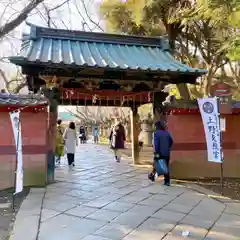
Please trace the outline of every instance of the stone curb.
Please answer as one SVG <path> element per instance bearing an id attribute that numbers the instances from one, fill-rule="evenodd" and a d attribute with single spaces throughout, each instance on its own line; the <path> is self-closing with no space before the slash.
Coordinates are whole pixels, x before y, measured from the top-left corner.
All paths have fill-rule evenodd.
<path id="1" fill-rule="evenodd" d="M 196 184 L 194 183 L 190 183 L 186 184 L 182 184 L 184 185 L 188 188 L 200 193 L 201 193 L 207 196 L 220 202 L 224 204 L 231 203 L 239 203 L 239 201 L 237 200 L 232 199 L 228 197 L 222 196 L 218 193 L 212 191 Z"/>
<path id="2" fill-rule="evenodd" d="M 38 235 L 40 223 L 42 205 L 43 203 L 43 197 L 44 199 L 46 189 L 44 188 L 32 188 L 29 193 L 25 200 L 23 202 L 16 216 L 13 229 L 10 235 L 10 240 L 36 240 Z M 27 228 L 27 233 L 26 231 Z"/>

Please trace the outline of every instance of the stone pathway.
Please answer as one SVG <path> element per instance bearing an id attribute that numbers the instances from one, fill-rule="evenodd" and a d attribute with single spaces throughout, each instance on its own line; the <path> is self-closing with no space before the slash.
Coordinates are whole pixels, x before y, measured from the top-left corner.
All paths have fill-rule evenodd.
<path id="1" fill-rule="evenodd" d="M 184 231 L 188 239 L 225 240 L 240 239 L 240 205 L 236 203 L 222 203 L 203 194 L 179 185 L 166 187 L 159 183 L 152 183 L 147 180 L 147 170 L 130 166 L 128 162 L 115 163 L 112 155 L 107 147 L 86 144 L 79 147 L 76 157 L 76 166 L 73 171 L 69 171 L 65 161 L 56 171 L 56 178 L 58 182 L 47 187 L 42 205 L 40 224 L 37 238 L 23 238 L 17 237 L 18 240 L 36 239 L 41 240 L 141 240 L 147 239 L 152 240 L 176 240 L 185 239 L 182 235 Z M 31 228 L 29 219 L 28 230 L 21 226 L 21 231 L 26 233 Z M 32 203 L 41 201 L 37 197 L 31 199 Z M 28 204 L 34 209 L 34 205 Z"/>

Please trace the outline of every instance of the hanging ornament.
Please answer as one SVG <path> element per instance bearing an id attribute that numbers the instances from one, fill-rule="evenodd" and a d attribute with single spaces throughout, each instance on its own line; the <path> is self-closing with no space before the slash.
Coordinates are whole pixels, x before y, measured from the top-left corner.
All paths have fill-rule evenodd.
<path id="1" fill-rule="evenodd" d="M 148 102 L 150 103 L 152 101 L 151 96 L 151 92 L 148 92 Z"/>
<path id="2" fill-rule="evenodd" d="M 114 97 L 113 102 L 114 104 L 112 105 L 116 106 L 116 99 Z"/>
<path id="3" fill-rule="evenodd" d="M 65 91 L 65 98 L 68 99 L 69 99 L 74 95 L 74 91 L 71 89 L 69 89 Z"/>
<path id="4" fill-rule="evenodd" d="M 122 96 L 121 105 L 122 107 L 124 105 L 125 101 L 125 96 Z"/>
<path id="5" fill-rule="evenodd" d="M 79 102 L 80 96 L 78 92 L 77 94 L 77 98 L 76 105 L 79 106 Z"/>
<path id="6" fill-rule="evenodd" d="M 69 105 L 72 105 L 72 92 L 70 90 L 69 101 Z"/>
<path id="7" fill-rule="evenodd" d="M 86 95 L 83 95 L 84 99 L 84 106 L 87 106 L 87 99 Z"/>
<path id="8" fill-rule="evenodd" d="M 92 104 L 96 104 L 97 100 L 97 95 L 95 93 L 92 97 Z"/>

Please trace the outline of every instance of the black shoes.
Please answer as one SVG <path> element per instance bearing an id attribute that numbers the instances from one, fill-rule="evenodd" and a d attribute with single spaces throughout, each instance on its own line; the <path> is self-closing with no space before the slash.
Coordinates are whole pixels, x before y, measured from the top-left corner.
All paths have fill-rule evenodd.
<path id="1" fill-rule="evenodd" d="M 151 172 L 151 173 L 148 174 L 148 179 L 152 181 L 153 182 L 155 182 L 155 174 Z M 165 187 L 166 186 L 170 186 L 170 183 L 168 182 L 164 182 Z"/>
<path id="2" fill-rule="evenodd" d="M 148 175 L 148 179 L 152 181 L 153 183 L 155 181 L 155 177 L 153 173 L 149 173 Z"/>

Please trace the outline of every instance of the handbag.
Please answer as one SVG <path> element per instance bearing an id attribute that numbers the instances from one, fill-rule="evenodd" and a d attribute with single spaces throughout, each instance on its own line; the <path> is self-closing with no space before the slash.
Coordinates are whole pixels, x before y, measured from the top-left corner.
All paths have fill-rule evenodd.
<path id="1" fill-rule="evenodd" d="M 154 162 L 154 166 L 156 170 L 158 176 L 164 175 L 169 173 L 168 167 L 165 159 L 161 158 L 157 159 L 155 159 Z"/>

